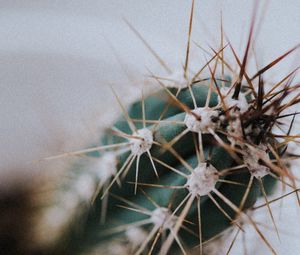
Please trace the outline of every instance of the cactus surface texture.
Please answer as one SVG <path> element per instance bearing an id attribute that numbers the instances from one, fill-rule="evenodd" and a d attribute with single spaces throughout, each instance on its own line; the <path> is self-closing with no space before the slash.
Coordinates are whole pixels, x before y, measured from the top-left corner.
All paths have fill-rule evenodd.
<path id="1" fill-rule="evenodd" d="M 299 102 L 298 85 L 292 85 L 294 71 L 277 82 L 266 82 L 263 76 L 269 69 L 296 49 L 291 49 L 251 75 L 246 71 L 252 39 L 253 29 L 252 23 L 243 58 L 240 60 L 231 44 L 224 46 L 223 37 L 220 49 L 210 52 L 211 59 L 195 73 L 190 72 L 188 65 L 188 50 L 183 72 L 179 82 L 173 80 L 174 74 L 166 78 L 151 74 L 151 79 L 160 89 L 141 94 L 141 98 L 126 108 L 116 90 L 112 90 L 122 114 L 99 138 L 94 145 L 82 150 L 52 157 L 48 159 L 67 156 L 82 156 L 72 167 L 73 178 L 62 187 L 63 200 L 68 202 L 61 213 L 75 208 L 77 216 L 72 219 L 66 234 L 65 247 L 74 254 L 192 254 L 211 254 L 205 247 L 213 241 L 227 236 L 233 228 L 243 232 L 246 221 L 263 241 L 272 254 L 277 254 L 270 242 L 264 235 L 252 217 L 257 201 L 265 201 L 263 207 L 267 210 L 272 228 L 278 231 L 270 205 L 269 197 L 277 184 L 290 186 L 297 195 L 296 179 L 289 168 L 288 160 L 298 157 L 287 151 L 287 146 L 295 137 L 290 135 L 295 117 L 298 113 L 291 113 L 290 109 Z M 238 67 L 237 73 L 224 58 L 224 50 L 231 52 Z M 78 218 L 82 224 L 77 225 Z M 232 248 L 233 241 L 227 252 Z"/>
<path id="2" fill-rule="evenodd" d="M 272 134 L 272 128 L 277 122 L 278 115 L 273 114 L 283 106 L 275 101 L 265 104 L 261 90 L 248 90 L 243 86 L 239 87 L 228 78 L 222 81 L 213 76 L 205 81 L 196 82 L 185 88 L 169 87 L 160 82 L 162 89 L 132 104 L 127 111 L 116 94 L 124 115 L 100 138 L 104 149 L 88 152 L 88 156 L 97 162 L 93 186 L 97 187 L 97 196 L 94 196 L 94 210 L 88 216 L 84 234 L 80 234 L 74 248 L 80 250 L 113 240 L 123 239 L 122 248 L 130 253 L 140 254 L 150 252 L 163 254 L 184 250 L 183 246 L 192 248 L 217 237 L 233 226 L 242 229 L 242 225 L 237 221 L 239 217 L 252 219 L 245 211 L 252 207 L 259 197 L 265 197 L 272 192 L 278 177 L 284 170 L 273 160 L 283 156 L 285 144 L 281 145 Z M 78 174 L 83 178 L 86 174 L 84 164 L 78 167 Z M 270 115 L 265 108 L 270 108 L 270 104 L 275 108 Z M 160 241 L 162 235 L 166 242 Z M 103 222 L 98 224 L 101 217 Z"/>

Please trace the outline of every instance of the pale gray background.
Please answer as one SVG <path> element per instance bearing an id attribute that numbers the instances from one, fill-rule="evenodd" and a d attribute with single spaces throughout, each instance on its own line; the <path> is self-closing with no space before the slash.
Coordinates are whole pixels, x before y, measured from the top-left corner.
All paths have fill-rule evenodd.
<path id="1" fill-rule="evenodd" d="M 141 43 L 126 26 L 121 17 L 127 18 L 145 37 L 149 42 L 172 67 L 179 67 L 184 58 L 190 1 L 177 0 L 163 1 L 131 0 L 80 0 L 68 1 L 2 0 L 0 4 L 0 153 L 1 177 L 7 176 L 7 169 L 11 172 L 12 167 L 31 169 L 27 162 L 67 150 L 77 149 L 79 144 L 90 136 L 100 126 L 106 123 L 105 112 L 117 106 L 107 85 L 108 82 L 116 82 L 120 95 L 129 83 L 120 66 L 109 44 L 111 43 L 126 66 L 129 73 L 138 80 L 142 80 L 148 66 L 153 71 L 159 71 L 157 63 Z M 214 44 L 219 37 L 220 9 L 223 11 L 225 32 L 238 50 L 248 31 L 253 1 L 243 0 L 204 0 L 196 2 L 193 39 L 207 48 L 208 43 Z M 300 0 L 283 1 L 271 0 L 268 5 L 265 19 L 256 42 L 256 47 L 261 65 L 300 42 Z M 300 246 L 299 220 L 296 216 L 299 209 L 291 206 L 280 220 L 280 227 L 291 234 L 282 236 L 282 245 L 278 244 L 274 234 L 271 240 L 278 249 L 279 254 L 299 254 Z M 282 77 L 293 66 L 300 63 L 294 55 L 286 60 L 273 74 Z M 263 245 L 257 254 L 266 254 Z M 232 254 L 241 254 L 236 249 Z M 200 59 L 198 63 L 204 62 Z"/>

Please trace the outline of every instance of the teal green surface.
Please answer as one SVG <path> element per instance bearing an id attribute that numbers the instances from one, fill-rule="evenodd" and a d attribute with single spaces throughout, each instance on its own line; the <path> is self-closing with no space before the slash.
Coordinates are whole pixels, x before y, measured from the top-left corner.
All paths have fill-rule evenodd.
<path id="1" fill-rule="evenodd" d="M 92 211 L 88 217 L 84 239 L 86 245 L 93 245 L 108 238 L 116 238 L 115 234 L 111 237 L 103 236 L 102 231 L 113 227 L 138 221 L 150 217 L 145 215 L 118 207 L 119 204 L 126 204 L 113 197 L 109 196 L 108 217 L 106 224 L 99 226 L 99 213 L 102 201 L 98 198 Z M 160 119 L 170 121 L 183 121 L 185 114 L 182 109 L 167 99 L 167 92 L 162 90 L 145 98 L 145 114 L 147 120 L 156 120 Z M 208 197 L 204 195 L 201 199 L 201 211 L 202 241 L 206 241 L 222 232 L 232 224 Z M 139 167 L 139 182 L 164 185 L 183 185 L 186 180 L 182 177 L 156 162 L 155 163 L 159 175 L 159 179 L 155 176 L 153 168 L 148 155 L 141 155 Z M 110 192 L 152 211 L 155 207 L 139 189 L 136 195 L 134 194 L 135 168 L 135 161 L 122 182 L 122 186 L 113 185 Z M 219 182 L 216 187 L 219 191 L 237 206 L 240 204 L 251 175 L 246 170 L 239 173 L 228 175 L 225 179 L 240 183 L 244 185 L 237 185 Z M 211 135 L 203 135 L 203 143 L 206 159 L 210 158 L 210 162 L 218 171 L 237 165 L 228 153 L 216 143 Z M 165 188 L 141 187 L 159 206 L 167 207 L 171 204 L 171 210 L 174 210 L 188 193 L 186 189 L 176 190 Z M 148 123 L 147 127 L 153 131 L 155 141 L 162 144 L 168 142 L 185 130 L 185 126 L 181 124 L 172 124 L 163 122 L 157 125 Z M 194 168 L 197 166 L 197 160 L 193 135 L 190 131 L 173 146 L 175 151 Z M 186 219 L 194 223 L 186 226 L 197 234 L 193 235 L 184 230 L 180 230 L 180 236 L 185 243 L 191 246 L 199 244 L 199 240 L 197 236 L 198 230 L 197 209 L 195 200 Z M 154 144 L 151 149 L 151 155 L 186 174 L 190 173 L 173 154 Z M 208 85 L 199 83 L 193 85 L 192 89 L 196 99 L 198 107 L 204 107 L 208 91 Z M 178 100 L 190 108 L 194 108 L 189 88 L 183 89 L 179 92 L 174 88 L 169 88 L 172 93 L 177 96 Z M 257 181 L 255 180 L 245 204 L 245 208 L 250 208 L 261 194 Z M 129 116 L 134 119 L 142 119 L 142 102 L 138 101 L 131 105 L 128 111 Z M 104 144 L 124 142 L 124 139 L 114 135 L 108 130 L 106 135 L 100 140 Z M 121 117 L 113 126 L 128 134 L 132 133 L 124 117 Z M 234 219 L 236 213 L 215 195 L 213 195 L 223 209 Z M 274 179 L 267 176 L 263 178 L 265 189 L 270 193 L 275 183 Z M 217 93 L 212 93 L 209 106 L 217 106 Z M 129 154 L 125 153 L 119 157 L 119 168 L 123 165 Z M 142 122 L 136 122 L 136 128 L 142 128 Z M 100 156 L 96 152 L 90 156 Z M 149 229 L 150 225 L 145 227 Z"/>

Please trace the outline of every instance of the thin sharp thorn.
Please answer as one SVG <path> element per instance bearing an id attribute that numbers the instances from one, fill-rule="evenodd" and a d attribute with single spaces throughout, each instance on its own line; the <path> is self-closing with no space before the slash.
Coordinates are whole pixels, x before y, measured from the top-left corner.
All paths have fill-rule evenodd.
<path id="1" fill-rule="evenodd" d="M 158 121 L 161 121 L 165 115 L 171 105 L 171 104 L 169 101 L 166 106 L 164 108 L 162 112 L 159 117 Z M 178 88 L 175 94 L 176 99 L 177 97 L 181 91 L 182 89 L 183 88 Z M 157 126 L 158 126 L 159 122 L 153 126 L 153 131 L 156 130 Z"/>
<path id="2" fill-rule="evenodd" d="M 39 160 L 41 161 L 46 160 L 50 160 L 57 159 L 69 156 L 75 156 L 92 152 L 98 151 L 111 149 L 124 146 L 127 145 L 129 145 L 129 142 L 124 142 L 126 143 L 121 143 L 117 144 L 107 145 L 99 146 L 87 149 L 76 151 L 68 152 L 61 154 L 44 158 L 44 159 Z"/>
<path id="3" fill-rule="evenodd" d="M 247 166 L 243 164 L 241 165 L 240 165 L 233 167 L 224 169 L 219 172 L 219 175 L 222 176 L 226 175 L 227 173 L 233 171 L 245 168 Z"/>
<path id="4" fill-rule="evenodd" d="M 273 254 L 276 254 L 275 250 L 273 248 L 262 233 L 261 232 L 258 227 L 257 227 L 255 223 L 250 216 L 244 213 L 243 213 L 250 221 L 253 226 L 254 227 L 256 231 L 265 243 L 269 248 Z M 220 198 L 230 207 L 237 213 L 239 214 L 239 208 L 236 207 L 232 202 L 216 189 L 213 189 L 214 193 Z"/>
<path id="5" fill-rule="evenodd" d="M 274 60 L 263 68 L 258 71 L 251 79 L 252 80 L 254 79 L 265 72 L 269 69 L 275 65 L 287 56 L 298 48 L 299 48 L 300 44 L 297 45 L 290 50 L 285 53 Z"/>
<path id="6" fill-rule="evenodd" d="M 143 140 L 143 138 L 135 135 L 129 134 L 126 133 L 122 131 L 115 127 L 112 127 L 110 130 L 112 134 L 122 138 L 129 139 L 136 139 Z"/>
<path id="7" fill-rule="evenodd" d="M 155 235 L 156 233 L 159 229 L 159 227 L 158 226 L 154 226 L 151 231 L 148 235 L 146 239 L 144 241 L 140 247 L 136 252 L 135 255 L 139 255 L 142 254 L 142 253 L 145 249 L 147 245 Z"/>
<path id="8" fill-rule="evenodd" d="M 214 74 L 210 67 L 210 65 L 208 65 L 209 71 L 211 75 L 211 77 L 214 83 L 218 94 L 221 100 L 222 104 L 223 107 L 226 112 L 228 108 L 224 100 L 224 98 L 220 91 L 219 87 L 215 79 Z"/>
<path id="9" fill-rule="evenodd" d="M 253 183 L 254 177 L 255 176 L 251 175 L 249 181 L 245 192 L 243 196 L 239 207 L 239 210 L 241 213 L 244 207 L 245 203 L 246 202 L 251 189 Z"/>
<path id="10" fill-rule="evenodd" d="M 223 59 L 222 54 L 224 54 L 224 50 L 228 45 L 227 43 L 227 45 L 222 47 L 223 50 L 220 53 L 221 53 L 221 57 L 220 54 L 216 55 L 218 56 L 217 60 L 221 60 L 221 63 L 225 65 L 229 70 L 231 72 L 234 74 L 235 72 L 231 66 Z M 213 54 L 212 54 L 206 50 L 198 44 L 195 45 L 200 48 L 205 52 L 211 56 L 213 56 Z M 210 47 L 211 49 L 214 53 L 215 54 L 217 54 L 217 51 L 214 50 L 214 48 Z M 219 79 L 223 82 L 227 80 L 225 79 Z M 236 74 L 235 75 L 236 77 Z"/>
<path id="11" fill-rule="evenodd" d="M 225 230 L 224 230 L 214 236 L 207 240 L 203 242 L 203 245 L 205 245 L 209 243 L 210 242 L 214 242 L 212 241 L 216 240 L 221 237 L 226 233 L 227 229 Z"/>
<path id="12" fill-rule="evenodd" d="M 149 213 L 151 212 L 147 209 L 135 203 L 131 202 L 131 201 L 124 198 L 111 193 L 110 195 L 115 198 L 135 208 L 146 211 Z"/>
<path id="13" fill-rule="evenodd" d="M 161 124 L 159 123 L 165 124 L 163 123 L 168 124 L 180 125 L 184 125 L 186 124 L 182 121 L 178 121 L 166 120 L 145 120 L 145 123 L 156 124 Z M 143 122 L 143 120 L 137 119 L 131 119 L 135 122 Z"/>
<path id="14" fill-rule="evenodd" d="M 201 197 L 199 196 L 197 196 L 197 204 L 198 218 L 198 222 L 199 228 L 198 226 L 199 240 L 199 254 L 202 255 L 203 251 L 202 242 L 202 229 L 201 225 L 202 227 L 201 220 Z"/>
<path id="15" fill-rule="evenodd" d="M 150 251 L 149 249 L 148 255 L 151 255 L 157 242 L 158 242 L 158 240 L 163 230 L 162 227 L 161 227 L 157 233 L 151 246 Z"/>
<path id="16" fill-rule="evenodd" d="M 177 234 L 182 225 L 183 222 L 190 209 L 195 197 L 194 195 L 191 195 L 185 206 L 180 215 L 175 225 L 173 230 L 175 234 Z M 174 236 L 170 235 L 169 235 L 167 239 L 162 246 L 159 252 L 159 255 L 166 255 L 172 245 L 174 238 Z"/>
<path id="17" fill-rule="evenodd" d="M 130 168 L 133 162 L 136 157 L 135 155 L 131 154 L 130 155 L 126 160 L 121 168 L 115 176 L 113 180 L 112 180 L 110 184 L 105 191 L 104 191 L 102 196 L 101 199 L 103 199 L 103 197 L 107 194 L 109 190 L 112 186 L 122 173 L 125 169 L 125 172 L 127 167 Z"/>
<path id="18" fill-rule="evenodd" d="M 167 150 L 171 147 L 177 142 L 184 136 L 188 133 L 190 132 L 188 131 L 190 130 L 186 129 L 172 139 L 171 141 L 166 144 L 164 144 L 165 149 Z"/>
<path id="19" fill-rule="evenodd" d="M 183 246 L 180 241 L 177 234 L 174 232 L 172 228 L 170 228 L 170 231 L 174 238 L 180 249 L 184 255 L 188 255 L 187 254 L 184 249 Z"/>
<path id="20" fill-rule="evenodd" d="M 136 222 L 123 225 L 117 227 L 102 231 L 101 236 L 111 235 L 114 234 L 125 231 L 129 228 L 132 227 L 137 227 L 149 224 L 151 223 L 151 221 L 150 219 L 146 219 L 144 220 L 138 221 Z"/>
<path id="21" fill-rule="evenodd" d="M 190 83 L 188 83 L 188 87 L 190 94 L 192 98 L 192 103 L 193 101 L 194 108 L 197 108 L 197 104 L 195 96 Z"/>
<path id="22" fill-rule="evenodd" d="M 140 156 L 137 156 L 136 165 L 136 170 L 135 181 L 134 194 L 136 194 L 137 190 L 138 176 L 139 170 L 139 166 Z"/>
<path id="23" fill-rule="evenodd" d="M 273 231 L 274 231 L 274 227 L 269 225 L 265 223 L 259 222 L 256 221 L 256 223 L 257 225 L 262 227 L 268 230 Z M 287 231 L 283 230 L 280 229 L 280 233 L 288 236 L 292 236 L 294 235 L 290 232 L 292 231 Z"/>
<path id="24" fill-rule="evenodd" d="M 256 102 L 257 106 L 257 110 L 261 111 L 262 110 L 264 95 L 264 84 L 261 76 L 259 76 L 258 89 L 258 96 L 256 101 L 258 102 Z"/>
<path id="25" fill-rule="evenodd" d="M 176 149 L 170 148 L 169 147 L 169 151 L 183 164 L 185 168 L 191 172 L 193 172 L 193 168 L 187 163 L 188 162 L 184 160 L 175 150 Z"/>
<path id="26" fill-rule="evenodd" d="M 238 79 L 234 86 L 235 86 L 235 90 L 233 96 L 231 97 L 237 100 L 241 89 L 242 80 L 245 73 L 246 66 L 248 58 L 248 55 L 252 39 L 255 22 L 256 15 L 257 11 L 257 7 L 258 1 L 255 1 L 255 5 L 253 9 L 252 17 L 251 22 L 249 34 L 247 43 L 246 48 L 243 59 Z"/>
<path id="27" fill-rule="evenodd" d="M 187 72 L 189 61 L 190 46 L 190 42 L 192 30 L 193 21 L 194 11 L 194 0 L 192 0 L 191 12 L 190 13 L 189 25 L 188 38 L 187 42 L 186 55 L 184 69 L 184 77 L 187 78 Z"/>
<path id="28" fill-rule="evenodd" d="M 200 159 L 203 164 L 205 161 L 204 151 L 203 146 L 202 133 L 200 132 L 199 131 L 198 136 L 199 147 Z"/>
<path id="29" fill-rule="evenodd" d="M 272 153 L 276 158 L 278 162 L 278 164 L 282 167 L 279 167 L 271 162 L 271 160 L 266 160 L 262 158 L 262 161 L 272 170 L 276 173 L 280 174 L 278 175 L 286 176 L 292 181 L 293 181 L 295 177 L 290 173 L 283 167 L 284 165 L 281 161 L 280 157 L 269 143 L 268 146 L 268 147 Z"/>
<path id="30" fill-rule="evenodd" d="M 127 122 L 130 128 L 133 133 L 137 131 L 137 130 L 133 122 L 129 116 L 119 97 L 113 87 L 114 86 L 110 86 L 111 89 L 120 107 Z"/>
<path id="31" fill-rule="evenodd" d="M 280 242 L 280 237 L 278 229 L 276 224 L 275 221 L 270 205 L 265 190 L 262 179 L 260 178 L 258 178 L 261 191 L 263 194 L 263 196 L 267 205 L 268 210 L 273 224 L 277 234 L 277 236 Z"/>
<path id="32" fill-rule="evenodd" d="M 191 80 L 191 84 L 193 84 L 199 76 L 208 65 L 215 59 L 222 50 L 228 46 L 226 44 L 223 49 L 222 49 L 216 53 L 215 54 L 213 57 L 212 56 L 208 62 L 207 60 L 207 62 L 194 76 Z"/>
<path id="33" fill-rule="evenodd" d="M 211 102 L 212 88 L 212 82 L 213 84 L 212 78 L 209 84 L 209 88 L 205 104 L 205 107 L 208 108 L 209 106 L 210 100 Z"/>
<path id="34" fill-rule="evenodd" d="M 222 200 L 233 210 L 238 214 L 240 213 L 240 211 L 238 207 L 234 204 L 220 192 L 216 189 L 213 189 L 213 192 Z"/>
<path id="35" fill-rule="evenodd" d="M 174 201 L 176 198 L 176 192 L 172 192 L 172 193 L 169 200 L 167 207 L 167 209 L 171 211 Z"/>
<path id="36" fill-rule="evenodd" d="M 156 201 L 150 197 L 150 195 L 149 195 L 142 189 L 140 189 L 143 194 L 154 206 L 154 207 L 159 208 L 161 207 L 156 203 Z"/>
<path id="37" fill-rule="evenodd" d="M 223 179 L 219 179 L 218 182 L 226 183 L 240 186 L 247 186 L 245 184 L 238 182 L 227 180 Z"/>
<path id="38" fill-rule="evenodd" d="M 148 43 L 138 31 L 134 28 L 132 24 L 128 22 L 124 17 L 123 19 L 128 26 L 134 33 L 143 43 L 150 52 L 157 60 L 159 63 L 169 74 L 173 72 L 172 71 L 163 60 L 156 52 Z"/>
<path id="39" fill-rule="evenodd" d="M 298 71 L 300 67 L 298 67 L 296 68 L 281 80 L 270 89 L 266 95 L 266 97 L 269 97 L 273 91 L 277 88 L 284 82 L 292 76 Z"/>
<path id="40" fill-rule="evenodd" d="M 272 173 L 269 173 L 270 176 L 282 183 L 282 184 L 287 186 L 291 188 L 294 188 L 293 185 L 283 180 L 283 178 L 279 178 L 279 177 Z"/>
<path id="41" fill-rule="evenodd" d="M 256 223 L 252 220 L 250 216 L 247 215 L 249 220 L 250 220 L 250 222 L 254 228 L 255 230 L 262 240 L 267 246 L 269 248 L 273 255 L 277 255 L 276 251 L 274 249 L 266 238 L 259 229 Z"/>
<path id="42" fill-rule="evenodd" d="M 278 116 L 277 119 L 285 118 L 288 117 L 293 116 L 293 118 L 294 120 L 294 117 L 297 117 L 295 116 L 300 114 L 300 112 L 294 112 L 296 113 L 292 113 Z M 292 120 L 291 124 L 290 125 L 290 129 L 294 121 Z M 298 138 L 299 138 L 299 136 L 295 136 Z M 285 136 L 280 136 L 283 137 Z"/>
<path id="43" fill-rule="evenodd" d="M 233 246 L 235 243 L 237 239 L 239 232 L 240 234 L 240 229 L 237 229 L 237 230 L 232 241 L 226 254 L 227 255 L 229 255 L 233 247 Z"/>
<path id="44" fill-rule="evenodd" d="M 198 163 L 202 161 L 201 160 L 199 149 L 199 146 L 197 140 L 196 136 L 195 138 L 196 134 L 193 132 L 192 131 L 193 140 L 195 148 L 196 155 L 197 157 L 197 161 Z"/>
<path id="45" fill-rule="evenodd" d="M 181 202 L 175 209 L 172 214 L 173 217 L 177 212 L 189 198 L 191 196 L 190 192 Z"/>
<path id="46" fill-rule="evenodd" d="M 125 206 L 121 205 L 115 205 L 118 207 L 128 210 L 139 213 L 146 215 L 151 216 L 151 212 L 149 212 L 146 210 L 142 210 L 138 209 Z"/>
<path id="47" fill-rule="evenodd" d="M 101 210 L 100 223 L 103 224 L 105 223 L 107 213 L 107 209 L 109 196 L 107 196 L 109 195 L 105 196 L 101 204 Z M 96 192 L 97 195 L 94 198 L 93 203 L 94 203 L 96 198 L 98 195 L 101 188 L 102 188 L 101 185 L 99 191 Z M 104 184 L 103 187 L 103 189 L 106 189 L 106 185 L 108 184 Z"/>
<path id="48" fill-rule="evenodd" d="M 181 102 L 177 97 L 177 96 L 172 93 L 171 92 L 165 85 L 164 83 L 157 79 L 155 79 L 158 83 L 166 92 L 169 96 L 176 104 L 176 106 L 177 106 L 184 111 L 188 113 L 192 113 L 191 112 L 190 108 Z M 150 70 L 149 72 L 152 74 Z"/>
<path id="49" fill-rule="evenodd" d="M 254 86 L 251 80 L 247 74 L 247 72 L 245 72 L 244 75 L 246 79 L 248 84 L 250 87 L 253 94 L 255 98 L 257 98 L 257 94 L 254 88 Z M 242 64 L 239 59 L 234 49 L 230 43 L 229 44 L 230 48 L 232 53 L 233 53 L 234 57 L 240 68 L 242 67 Z"/>
<path id="50" fill-rule="evenodd" d="M 220 14 L 221 18 L 220 27 L 221 39 L 221 43 L 220 48 L 222 49 L 224 46 L 224 39 L 223 22 L 223 16 L 222 9 Z M 224 80 L 224 60 L 223 62 L 224 56 L 224 51 L 222 51 L 221 54 L 221 61 L 222 61 L 221 65 L 222 69 L 221 70 L 221 74 L 222 80 Z M 223 88 L 225 86 L 224 81 L 221 82 Z"/>
<path id="51" fill-rule="evenodd" d="M 158 179 L 159 177 L 159 176 L 155 165 L 153 161 L 153 158 L 149 150 L 147 150 L 147 153 L 153 168 L 155 174 Z"/>
<path id="52" fill-rule="evenodd" d="M 295 193 L 300 191 L 300 189 L 296 189 L 298 190 L 294 190 L 290 192 L 279 197 L 269 201 L 269 204 L 271 204 L 275 202 L 279 201 L 288 196 Z M 255 210 L 259 209 L 263 207 L 267 206 L 267 203 L 263 203 L 265 204 L 262 204 L 258 206 L 253 207 L 252 209 Z"/>
<path id="53" fill-rule="evenodd" d="M 157 162 L 163 166 L 180 175 L 184 177 L 184 178 L 188 178 L 188 175 L 185 174 L 174 168 L 162 161 L 154 157 L 153 156 L 153 160 Z"/>
<path id="54" fill-rule="evenodd" d="M 229 145 L 224 142 L 210 127 L 209 131 L 213 136 L 219 144 L 222 147 L 234 158 L 237 163 L 242 163 L 241 159 L 236 155 L 235 150 L 237 149 L 234 149 Z M 237 152 L 239 152 L 238 150 Z"/>
<path id="55" fill-rule="evenodd" d="M 142 91 L 142 116 L 143 124 L 143 128 L 146 128 L 146 120 L 145 105 L 145 100 L 143 90 Z"/>
<path id="56" fill-rule="evenodd" d="M 166 185 L 153 184 L 147 183 L 139 183 L 138 181 L 137 185 L 141 186 L 152 187 L 162 188 L 169 189 L 182 189 L 185 187 L 183 186 Z M 130 184 L 134 184 L 135 186 L 135 182 L 127 182 Z"/>
<path id="57" fill-rule="evenodd" d="M 208 194 L 208 195 L 211 200 L 216 206 L 220 211 L 230 222 L 235 224 L 237 227 L 243 231 L 243 230 L 239 224 L 231 218 L 228 214 L 220 205 L 211 194 Z"/>

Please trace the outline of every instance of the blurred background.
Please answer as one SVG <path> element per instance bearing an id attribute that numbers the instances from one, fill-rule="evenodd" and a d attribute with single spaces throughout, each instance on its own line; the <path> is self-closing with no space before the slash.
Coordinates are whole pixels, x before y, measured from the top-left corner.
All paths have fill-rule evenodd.
<path id="1" fill-rule="evenodd" d="M 159 65 L 146 48 L 125 23 L 124 19 L 128 20 L 144 37 L 147 41 L 172 68 L 179 69 L 184 60 L 191 1 L 174 0 L 170 1 L 122 0 L 77 0 L 73 1 L 59 0 L 45 0 L 41 1 L 29 0 L 0 0 L 0 147 L 0 188 L 6 190 L 11 182 L 15 185 L 16 176 L 27 183 L 31 181 L 31 177 L 51 171 L 53 175 L 63 167 L 65 162 L 55 162 L 39 164 L 31 164 L 35 160 L 65 151 L 76 150 L 96 136 L 99 130 L 115 117 L 108 114 L 108 110 L 114 112 L 117 106 L 107 84 L 114 84 L 119 94 L 123 96 L 126 103 L 138 93 L 132 87 L 145 79 L 148 68 L 157 74 L 161 72 Z M 192 40 L 207 49 L 210 45 L 217 47 L 220 37 L 220 18 L 222 9 L 224 31 L 227 37 L 242 57 L 251 18 L 254 1 L 242 0 L 196 0 Z M 264 18 L 260 20 L 255 39 L 255 47 L 260 67 L 268 63 L 273 59 L 300 42 L 300 0 L 282 1 L 260 1 L 259 16 Z M 299 254 L 300 247 L 299 236 L 299 212 L 294 198 L 285 206 L 289 208 L 281 217 L 280 225 L 287 233 L 282 235 L 281 243 L 274 244 L 280 254 Z M 268 74 L 271 78 L 282 77 L 299 64 L 299 52 L 290 56 Z M 198 51 L 191 57 L 193 64 L 198 65 L 206 61 Z M 256 254 L 267 254 L 264 247 Z M 240 254 L 238 248 L 231 254 Z M 272 239 L 273 232 L 269 232 Z"/>

